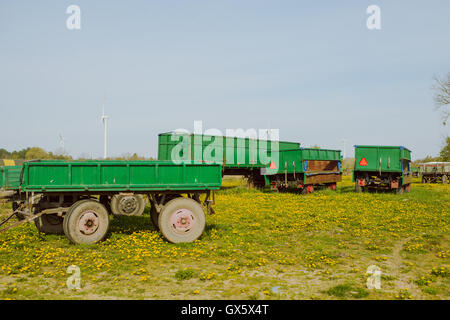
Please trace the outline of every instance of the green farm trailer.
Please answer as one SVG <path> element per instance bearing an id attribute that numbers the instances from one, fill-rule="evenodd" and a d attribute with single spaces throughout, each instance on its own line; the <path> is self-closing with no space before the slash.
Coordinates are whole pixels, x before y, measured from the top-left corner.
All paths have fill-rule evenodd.
<path id="1" fill-rule="evenodd" d="M 262 169 L 264 175 L 270 182 L 272 190 L 299 189 L 305 194 L 313 192 L 315 186 L 321 185 L 328 187 L 332 190 L 336 190 L 336 184 L 342 180 L 342 164 L 341 151 L 337 150 L 306 148 L 302 148 L 297 150 L 287 150 L 279 151 L 279 165 L 276 167 L 273 163 L 270 167 Z"/>
<path id="2" fill-rule="evenodd" d="M 450 162 L 430 162 L 426 163 L 419 164 L 419 173 L 422 178 L 422 183 L 427 183 L 440 182 L 444 184 L 448 183 L 448 179 L 450 179 Z"/>
<path id="3" fill-rule="evenodd" d="M 355 191 L 360 192 L 366 189 L 388 189 L 396 191 L 398 193 L 409 192 L 412 179 L 412 173 L 410 168 L 411 158 L 411 151 L 403 146 L 381 146 L 355 145 L 355 164 L 353 174 L 353 180 L 355 183 Z"/>
<path id="4" fill-rule="evenodd" d="M 20 187 L 20 177 L 22 169 L 22 166 L 16 165 L 8 165 L 0 167 L 0 198 L 6 198 L 12 202 L 12 206 L 13 210 L 17 209 L 20 202 L 20 195 L 19 191 Z M 18 216 L 20 219 L 21 217 L 19 214 Z"/>
<path id="5" fill-rule="evenodd" d="M 15 192 L 19 190 L 20 184 L 20 176 L 22 168 L 22 166 L 1 166 L 0 169 L 0 192 Z"/>
<path id="6" fill-rule="evenodd" d="M 278 153 L 279 151 L 300 149 L 300 143 L 292 142 L 264 140 L 260 139 L 194 134 L 170 132 L 159 134 L 158 141 L 158 160 L 183 161 L 188 161 L 193 160 L 208 163 L 218 163 L 223 165 L 223 175 L 243 175 L 247 177 L 252 185 L 259 187 L 264 187 L 266 183 L 265 177 L 261 174 L 260 169 L 270 166 L 273 161 L 273 155 Z"/>
<path id="7" fill-rule="evenodd" d="M 19 188 L 20 184 L 20 176 L 23 160 L 1 159 L 0 162 L 0 197 L 6 193 L 16 192 Z"/>
<path id="8" fill-rule="evenodd" d="M 142 206 L 141 197 L 148 197 L 151 204 L 151 220 L 168 241 L 174 243 L 195 241 L 202 233 L 205 226 L 205 214 L 203 208 L 209 213 L 213 212 L 211 205 L 214 200 L 214 191 L 220 188 L 222 181 L 222 170 L 220 165 L 199 163 L 194 162 L 178 164 L 166 161 L 110 161 L 104 160 L 78 161 L 42 160 L 25 162 L 21 168 L 20 195 L 19 207 L 12 213 L 22 215 L 24 219 L 3 229 L 3 231 L 22 223 L 34 220 L 39 231 L 46 233 L 65 234 L 72 243 L 96 243 L 104 238 L 109 228 L 109 215 L 114 209 L 128 213 L 134 212 Z M 205 195 L 204 200 L 200 200 L 201 195 Z"/>

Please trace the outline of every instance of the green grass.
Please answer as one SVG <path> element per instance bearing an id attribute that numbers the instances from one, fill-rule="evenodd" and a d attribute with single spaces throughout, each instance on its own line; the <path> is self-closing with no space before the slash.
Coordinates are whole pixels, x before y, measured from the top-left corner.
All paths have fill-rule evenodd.
<path id="1" fill-rule="evenodd" d="M 370 294 L 369 293 L 366 289 L 360 288 L 356 288 L 350 285 L 346 284 L 341 284 L 335 286 L 331 288 L 326 291 L 326 294 L 340 298 L 351 298 L 358 299 L 366 297 Z"/>
<path id="2" fill-rule="evenodd" d="M 195 272 L 193 269 L 189 268 L 188 269 L 178 270 L 174 275 L 177 280 L 188 280 L 194 277 L 195 273 Z"/>
<path id="3" fill-rule="evenodd" d="M 281 193 L 247 189 L 244 180 L 233 179 L 224 181 L 226 188 L 216 194 L 215 215 L 208 216 L 205 232 L 197 242 L 185 244 L 171 244 L 166 242 L 151 224 L 148 210 L 140 217 L 112 217 L 107 241 L 94 245 L 74 246 L 63 235 L 38 235 L 33 223 L 0 234 L 0 298 L 9 299 L 280 299 L 444 299 L 450 298 L 448 270 L 450 263 L 449 230 L 450 186 L 413 184 L 411 193 L 400 195 L 385 193 L 354 193 L 350 177 L 345 177 L 337 191 L 321 190 L 309 195 Z M 380 291 L 366 289 L 367 269 L 370 265 L 377 265 L 382 271 Z M 81 271 L 81 290 L 69 290 L 65 284 L 69 275 L 66 271 L 69 265 L 78 265 Z M 11 209 L 10 204 L 0 205 L 0 215 L 5 217 Z M 280 288 L 276 295 L 272 290 L 275 286 Z"/>

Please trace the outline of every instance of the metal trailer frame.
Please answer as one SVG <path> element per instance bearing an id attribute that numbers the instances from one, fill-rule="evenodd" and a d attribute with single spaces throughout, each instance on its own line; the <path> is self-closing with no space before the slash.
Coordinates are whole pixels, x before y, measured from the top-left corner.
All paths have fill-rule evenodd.
<path id="1" fill-rule="evenodd" d="M 447 184 L 450 178 L 450 162 L 429 162 L 425 163 L 419 164 L 419 174 L 421 177 L 421 183 L 440 183 Z"/>
<path id="2" fill-rule="evenodd" d="M 340 150 L 307 148 L 301 148 L 297 150 L 284 150 L 279 152 L 279 167 L 274 166 L 262 169 L 262 173 L 270 182 L 272 191 L 279 191 L 291 189 L 295 189 L 299 190 L 304 194 L 312 193 L 315 187 L 323 186 L 328 187 L 332 190 L 336 190 L 337 185 L 342 179 L 342 159 Z"/>
<path id="3" fill-rule="evenodd" d="M 10 216 L 0 223 L 1 227 L 15 215 L 19 218 L 18 222 L 9 225 L 0 230 L 2 232 L 27 222 L 34 221 L 40 232 L 49 233 L 64 233 L 73 243 L 82 243 L 75 240 L 62 225 L 67 216 L 73 212 L 75 208 L 84 202 L 96 203 L 104 207 L 107 213 L 111 213 L 111 207 L 118 207 L 124 210 L 132 205 L 140 206 L 138 195 L 147 196 L 151 204 L 151 210 L 152 222 L 159 228 L 158 218 L 170 203 L 182 203 L 184 198 L 192 201 L 184 201 L 192 211 L 199 212 L 205 208 L 208 214 L 214 213 L 212 206 L 214 202 L 214 191 L 220 188 L 222 180 L 221 166 L 213 164 L 195 163 L 174 164 L 166 161 L 132 161 L 98 160 L 84 161 L 41 160 L 24 162 L 21 172 L 18 205 Z M 183 237 L 171 237 L 166 230 L 166 234 L 161 230 L 166 239 L 172 242 L 179 242 Z M 190 219 L 188 214 L 184 213 L 183 220 Z M 204 201 L 200 200 L 201 195 L 205 196 Z"/>
<path id="4" fill-rule="evenodd" d="M 262 162 L 259 155 L 264 151 L 269 156 L 274 152 L 301 148 L 299 142 L 276 141 L 248 138 L 195 134 L 168 132 L 158 134 L 158 160 L 174 160 L 172 152 L 176 145 L 183 141 L 183 150 L 189 150 L 188 154 L 180 154 L 187 160 L 194 160 L 208 163 L 213 162 L 223 164 L 223 175 L 241 175 L 247 178 L 251 187 L 263 187 L 267 185 L 269 181 L 265 176 L 261 174 L 261 169 L 269 166 L 270 164 Z M 221 159 L 204 158 L 204 151 L 213 146 L 219 149 L 222 155 Z M 278 142 L 278 145 L 273 143 Z M 187 140 L 186 143 L 183 139 Z"/>
<path id="5" fill-rule="evenodd" d="M 392 190 L 397 193 L 410 192 L 412 180 L 412 172 L 410 168 L 411 160 L 411 151 L 403 146 L 390 146 L 368 145 L 355 145 L 355 166 L 353 171 L 352 180 L 355 184 L 355 192 L 361 192 L 367 189 L 388 190 Z"/>

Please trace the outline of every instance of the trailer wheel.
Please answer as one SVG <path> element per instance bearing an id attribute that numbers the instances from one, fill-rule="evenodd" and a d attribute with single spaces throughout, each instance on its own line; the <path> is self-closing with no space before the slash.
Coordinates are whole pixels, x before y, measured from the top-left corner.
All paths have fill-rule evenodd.
<path id="1" fill-rule="evenodd" d="M 443 175 L 442 178 L 442 182 L 443 184 L 447 184 L 448 182 L 447 176 L 445 175 Z"/>
<path id="2" fill-rule="evenodd" d="M 99 242 L 105 237 L 109 227 L 109 218 L 108 213 L 104 205 L 94 200 L 84 200 L 74 203 L 64 217 L 63 225 L 64 233 L 73 244 L 91 244 Z"/>
<path id="3" fill-rule="evenodd" d="M 59 216 L 56 214 L 44 214 L 34 220 L 36 227 L 39 231 L 39 232 L 47 234 L 62 234 L 64 233 L 63 226 L 63 218 Z"/>
<path id="4" fill-rule="evenodd" d="M 313 193 L 314 189 L 314 186 L 312 185 L 306 185 L 302 190 L 302 194 L 309 194 Z"/>
<path id="5" fill-rule="evenodd" d="M 141 215 L 144 211 L 146 202 L 144 196 L 138 194 L 132 195 L 124 195 L 118 194 L 113 196 L 110 203 L 111 207 L 111 212 L 115 215 L 119 215 L 136 216 Z"/>
<path id="6" fill-rule="evenodd" d="M 157 230 L 159 230 L 159 224 L 158 220 L 159 214 L 156 210 L 152 203 L 150 210 L 150 215 L 152 222 L 156 229 Z M 164 205 L 168 203 L 171 200 L 182 197 L 182 195 L 178 194 L 170 194 L 166 195 L 164 203 L 161 204 Z"/>
<path id="7" fill-rule="evenodd" d="M 159 215 L 158 222 L 159 227 L 165 239 L 172 243 L 193 242 L 201 236 L 205 227 L 205 214 L 201 205 L 193 199 L 185 198 L 177 198 L 168 202 L 161 211 Z"/>
<path id="8" fill-rule="evenodd" d="M 337 184 L 336 183 L 333 183 L 329 184 L 330 191 L 331 190 L 335 191 L 337 188 Z"/>
<path id="9" fill-rule="evenodd" d="M 403 194 L 404 192 L 404 187 L 405 186 L 401 185 L 399 187 L 395 189 L 396 194 Z"/>

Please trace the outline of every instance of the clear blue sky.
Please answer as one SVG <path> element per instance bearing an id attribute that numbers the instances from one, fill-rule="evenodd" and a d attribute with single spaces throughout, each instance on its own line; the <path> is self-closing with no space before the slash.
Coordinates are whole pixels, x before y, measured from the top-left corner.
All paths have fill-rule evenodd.
<path id="1" fill-rule="evenodd" d="M 10 150 L 38 145 L 52 152 L 59 147 L 58 133 L 62 133 L 66 140 L 66 149 L 73 156 L 87 155 L 102 156 L 103 148 L 101 105 L 106 91 L 106 110 L 109 117 L 109 154 L 113 156 L 135 152 L 147 156 L 157 156 L 157 134 L 179 128 L 193 129 L 193 120 L 203 120 L 205 128 L 279 128 L 282 140 L 300 141 L 304 146 L 317 145 L 328 148 L 342 149 L 342 138 L 348 139 L 349 156 L 353 144 L 377 144 L 404 145 L 412 150 L 414 158 L 437 154 L 450 128 L 441 126 L 438 113 L 433 111 L 432 76 L 450 73 L 450 1 L 263 1 L 259 0 L 173 1 L 22 1 L 2 0 L 0 4 L 0 96 L 1 125 L 0 146 Z M 372 3 L 381 7 L 381 30 L 373 31 L 366 29 L 366 7 Z M 81 7 L 81 30 L 68 30 L 66 9 L 71 3 Z"/>

